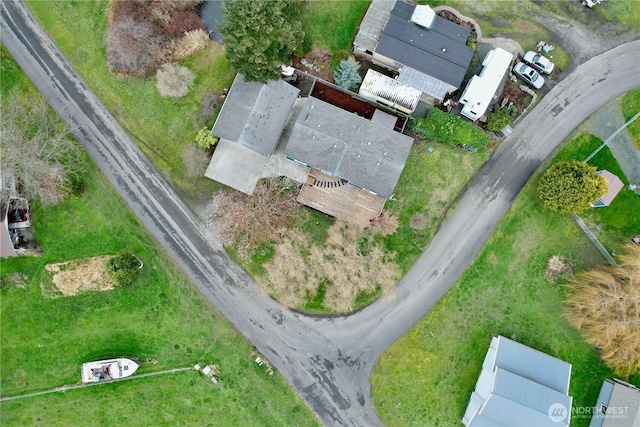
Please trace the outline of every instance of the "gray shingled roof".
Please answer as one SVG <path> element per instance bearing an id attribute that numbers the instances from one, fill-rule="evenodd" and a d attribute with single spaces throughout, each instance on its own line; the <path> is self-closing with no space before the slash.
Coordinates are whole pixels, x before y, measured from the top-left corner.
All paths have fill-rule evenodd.
<path id="1" fill-rule="evenodd" d="M 299 89 L 281 80 L 271 81 L 267 84 L 252 82 L 245 82 L 241 73 L 237 75 L 220 112 L 212 131 L 213 135 L 229 140 L 267 157 L 271 155 L 277 144 L 284 128 L 294 103 L 299 93 Z"/>
<path id="2" fill-rule="evenodd" d="M 413 142 L 411 138 L 315 98 L 308 98 L 295 124 L 285 150 L 285 156 L 347 180 L 352 184 L 373 192 L 382 197 L 391 197 L 404 166 Z"/>
<path id="3" fill-rule="evenodd" d="M 430 29 L 423 28 L 410 21 L 415 6 L 398 0 L 392 11 L 375 50 L 377 53 L 443 81 L 457 88 L 461 85 L 474 51 L 465 45 L 470 32 L 467 29 L 436 15 Z"/>

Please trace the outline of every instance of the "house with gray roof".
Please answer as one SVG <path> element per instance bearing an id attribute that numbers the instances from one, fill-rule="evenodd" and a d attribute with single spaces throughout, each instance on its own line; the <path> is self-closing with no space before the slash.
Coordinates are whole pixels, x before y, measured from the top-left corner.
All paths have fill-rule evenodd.
<path id="1" fill-rule="evenodd" d="M 440 17 L 428 6 L 410 4 L 402 0 L 396 0 L 392 7 L 389 0 L 374 0 L 370 6 L 371 13 L 367 12 L 354 42 L 354 52 L 370 57 L 374 62 L 399 72 L 398 81 L 422 91 L 428 101 L 443 100 L 446 95 L 460 88 L 474 53 L 466 44 L 471 31 L 464 27 Z M 380 26 L 385 17 L 386 21 Z"/>
<path id="2" fill-rule="evenodd" d="M 413 143 L 413 139 L 394 130 L 399 118 L 376 108 L 369 119 L 311 96 L 298 98 L 298 90 L 284 81 L 270 82 L 266 84 L 245 82 L 239 75 L 234 82 L 212 132 L 220 138 L 205 176 L 251 196 L 260 178 L 286 176 L 303 184 L 296 200 L 301 203 L 353 224 L 366 225 L 380 214 L 387 199 L 392 197 Z"/>
<path id="3" fill-rule="evenodd" d="M 591 420 L 590 427 L 619 427 L 640 426 L 640 389 L 637 387 L 618 379 L 606 379 L 603 384 L 597 400 L 594 413 Z"/>
<path id="4" fill-rule="evenodd" d="M 249 195 L 253 194 L 259 179 L 269 175 L 269 168 L 277 159 L 271 157 L 279 143 L 283 132 L 294 110 L 294 106 L 298 97 L 299 89 L 281 80 L 271 81 L 266 84 L 255 82 L 246 82 L 241 74 L 237 74 L 214 125 L 211 134 L 220 137 L 205 176 Z M 292 169 L 290 175 L 294 178 L 301 173 Z"/>
<path id="5" fill-rule="evenodd" d="M 570 364 L 502 336 L 493 337 L 482 367 L 481 372 L 462 421 L 466 427 L 504 427 L 530 426 L 543 427 L 547 426 L 568 427 L 570 422 L 572 399 L 568 394 L 571 372 Z"/>

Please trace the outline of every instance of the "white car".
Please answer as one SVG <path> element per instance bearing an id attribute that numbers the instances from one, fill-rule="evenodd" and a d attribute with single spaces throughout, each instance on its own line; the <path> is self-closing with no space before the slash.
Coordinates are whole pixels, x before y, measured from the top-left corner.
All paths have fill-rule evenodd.
<path id="1" fill-rule="evenodd" d="M 545 81 L 543 77 L 537 72 L 532 68 L 521 62 L 518 62 L 513 69 L 513 72 L 524 81 L 535 88 L 539 89 L 543 86 Z"/>
<path id="2" fill-rule="evenodd" d="M 549 59 L 542 55 L 533 51 L 529 51 L 524 55 L 523 60 L 537 70 L 541 72 L 546 74 L 550 74 L 554 69 L 554 65 Z"/>

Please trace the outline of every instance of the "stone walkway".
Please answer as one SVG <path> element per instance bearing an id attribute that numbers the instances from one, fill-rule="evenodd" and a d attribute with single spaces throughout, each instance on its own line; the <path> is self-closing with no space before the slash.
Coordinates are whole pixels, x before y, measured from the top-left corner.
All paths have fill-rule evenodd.
<path id="1" fill-rule="evenodd" d="M 608 145 L 623 171 L 629 180 L 630 184 L 636 184 L 636 193 L 640 194 L 640 151 L 631 138 L 625 127 Z M 622 114 L 620 102 L 621 98 L 617 98 L 609 103 L 593 114 L 578 127 L 577 132 L 587 132 L 597 136 L 604 141 L 608 138 L 619 128 L 626 122 Z"/>

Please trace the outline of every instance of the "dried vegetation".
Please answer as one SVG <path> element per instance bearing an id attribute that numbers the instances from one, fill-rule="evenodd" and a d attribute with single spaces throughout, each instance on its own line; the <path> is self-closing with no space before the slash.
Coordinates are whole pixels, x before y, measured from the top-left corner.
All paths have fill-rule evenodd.
<path id="1" fill-rule="evenodd" d="M 619 257 L 624 266 L 618 267 L 607 266 L 587 271 L 577 275 L 568 286 L 566 299 L 567 305 L 565 315 L 571 324 L 580 330 L 586 340 L 597 347 L 604 362 L 619 376 L 627 377 L 640 369 L 640 245 L 629 244 L 625 248 L 625 255 Z"/>

